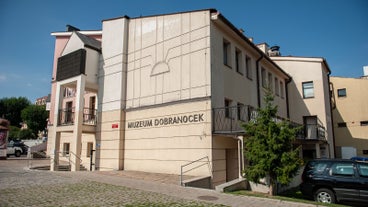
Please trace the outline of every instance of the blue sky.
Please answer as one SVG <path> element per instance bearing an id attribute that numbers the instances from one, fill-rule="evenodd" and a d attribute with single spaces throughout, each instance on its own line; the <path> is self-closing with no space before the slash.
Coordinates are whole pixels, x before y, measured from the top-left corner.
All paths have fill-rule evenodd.
<path id="1" fill-rule="evenodd" d="M 54 38 L 49 34 L 56 31 L 64 31 L 67 24 L 73 25 L 83 30 L 100 30 L 102 26 L 101 20 L 127 15 L 134 17 L 211 8 L 215 8 L 237 27 L 245 30 L 245 35 L 253 38 L 255 43 L 267 42 L 270 46 L 279 45 L 282 55 L 313 57 L 325 57 L 332 72 L 332 76 L 359 77 L 363 75 L 363 66 L 368 65 L 368 0 L 362 0 L 252 0 L 159 0 L 92 0 L 88 1 L 80 0 L 0 0 L 0 98 L 7 97 L 26 97 L 33 102 L 39 97 L 47 95 L 51 89 L 51 79 L 54 45 Z"/>

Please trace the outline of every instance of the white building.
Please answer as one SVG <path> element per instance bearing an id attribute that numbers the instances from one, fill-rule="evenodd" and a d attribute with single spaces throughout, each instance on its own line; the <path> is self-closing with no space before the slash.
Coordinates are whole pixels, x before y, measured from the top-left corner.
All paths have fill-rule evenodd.
<path id="1" fill-rule="evenodd" d="M 215 9 L 133 18 L 125 16 L 103 21 L 102 31 L 79 31 L 75 28 L 68 26 L 68 31 L 51 33 L 56 37 L 52 88 L 48 151 L 52 158 L 52 169 L 56 170 L 60 160 L 67 154 L 71 159 L 72 170 L 79 170 L 81 164 L 88 168 L 92 159 L 93 170 L 128 170 L 161 173 L 180 174 L 184 171 L 186 175 L 207 177 L 212 187 L 240 177 L 244 164 L 242 153 L 242 142 L 245 134 L 238 121 L 248 121 L 255 110 L 263 105 L 264 88 L 270 85 L 275 95 L 275 102 L 278 106 L 278 116 L 288 118 L 301 124 L 305 113 L 295 115 L 289 96 L 298 91 L 289 91 L 288 83 L 293 80 L 291 76 L 246 37 Z M 321 155 L 320 148 L 315 144 L 316 156 Z M 327 129 L 330 117 L 324 117 Z M 318 137 L 304 137 L 299 138 L 312 140 Z M 327 97 L 322 104 L 330 104 Z M 318 111 L 312 115 L 326 112 Z M 91 159 L 91 150 L 95 150 Z"/>

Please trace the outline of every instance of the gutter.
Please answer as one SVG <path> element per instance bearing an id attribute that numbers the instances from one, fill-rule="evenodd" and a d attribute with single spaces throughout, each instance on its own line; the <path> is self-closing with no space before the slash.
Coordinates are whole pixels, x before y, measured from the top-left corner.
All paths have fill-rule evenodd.
<path id="1" fill-rule="evenodd" d="M 256 73 L 257 89 L 257 103 L 259 109 L 261 106 L 261 101 L 260 88 L 259 67 L 259 62 L 264 58 L 264 54 L 261 50 L 260 56 L 261 55 L 256 61 Z"/>

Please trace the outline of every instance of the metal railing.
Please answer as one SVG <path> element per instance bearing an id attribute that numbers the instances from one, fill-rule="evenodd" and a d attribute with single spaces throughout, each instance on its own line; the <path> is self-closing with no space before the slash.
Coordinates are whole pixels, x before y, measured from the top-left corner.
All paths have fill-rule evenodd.
<path id="1" fill-rule="evenodd" d="M 210 162 L 208 156 L 204 156 L 206 157 L 203 157 L 194 161 L 188 163 L 181 166 L 180 181 L 180 185 L 183 186 L 183 179 L 184 173 L 186 173 L 196 169 L 205 165 L 208 165 L 209 170 L 209 174 L 212 175 L 211 167 Z M 192 167 L 184 171 L 184 168 L 189 167 L 187 166 L 191 166 Z M 192 165 L 197 164 L 194 166 Z"/>
<path id="2" fill-rule="evenodd" d="M 71 169 L 72 164 L 76 165 L 75 164 L 72 160 L 72 156 L 79 160 L 79 163 L 82 167 L 82 159 L 73 152 L 69 151 L 55 151 L 57 152 L 54 152 L 58 154 L 58 164 L 57 161 L 55 159 L 55 155 L 51 156 L 51 162 L 53 162 L 55 166 L 60 166 L 60 158 L 65 158 L 67 163 L 70 171 Z"/>
<path id="3" fill-rule="evenodd" d="M 245 133 L 241 123 L 245 123 L 253 119 L 256 113 L 256 111 L 253 107 L 246 105 L 242 105 L 240 106 L 214 108 L 212 109 L 213 119 L 213 133 L 220 133 L 218 134 L 229 133 L 231 134 L 236 133 Z"/>
<path id="4" fill-rule="evenodd" d="M 59 109 L 58 120 L 58 125 L 73 125 L 75 121 L 75 109 L 74 107 L 72 108 Z M 96 126 L 97 122 L 97 111 L 96 109 L 88 108 L 84 108 L 83 111 L 83 124 L 87 125 L 91 125 Z"/>

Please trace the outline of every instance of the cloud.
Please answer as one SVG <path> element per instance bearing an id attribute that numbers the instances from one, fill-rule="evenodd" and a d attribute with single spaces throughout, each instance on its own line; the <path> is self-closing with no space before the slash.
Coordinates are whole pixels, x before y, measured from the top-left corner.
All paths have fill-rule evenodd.
<path id="1" fill-rule="evenodd" d="M 0 74 L 0 82 L 5 82 L 7 80 L 7 76 L 2 74 Z"/>

